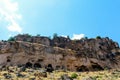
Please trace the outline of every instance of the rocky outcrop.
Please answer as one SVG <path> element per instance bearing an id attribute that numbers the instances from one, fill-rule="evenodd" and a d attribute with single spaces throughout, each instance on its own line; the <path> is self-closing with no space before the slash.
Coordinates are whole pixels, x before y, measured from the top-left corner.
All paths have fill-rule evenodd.
<path id="1" fill-rule="evenodd" d="M 28 68 L 30 63 L 31 68 L 32 67 L 34 67 L 37 63 L 37 67 L 39 63 L 39 67 L 49 67 L 50 64 L 52 69 L 60 69 L 76 71 L 85 71 L 100 70 L 118 68 L 120 68 L 120 49 L 118 43 L 115 42 L 108 38 L 94 39 L 89 39 L 75 40 L 71 40 L 67 38 L 59 37 L 57 37 L 52 40 L 46 37 L 26 37 L 28 38 L 21 36 L 23 37 L 16 37 L 16 41 L 3 42 L 5 41 L 0 42 L 0 65 L 23 65 L 27 64 Z"/>
<path id="2" fill-rule="evenodd" d="M 48 37 L 40 36 L 32 36 L 28 34 L 25 34 L 23 35 L 20 34 L 14 37 L 16 41 L 25 41 L 26 42 L 37 43 L 49 46 L 51 41 Z"/>

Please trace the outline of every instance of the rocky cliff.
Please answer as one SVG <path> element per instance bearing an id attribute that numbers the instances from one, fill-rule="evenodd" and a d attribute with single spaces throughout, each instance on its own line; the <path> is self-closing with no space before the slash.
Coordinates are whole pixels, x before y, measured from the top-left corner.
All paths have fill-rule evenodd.
<path id="1" fill-rule="evenodd" d="M 45 67 L 51 64 L 54 69 L 65 69 L 73 71 L 89 71 L 100 70 L 109 69 L 120 68 L 120 49 L 118 44 L 107 37 L 106 38 L 88 39 L 75 40 L 71 40 L 68 38 L 60 37 L 56 37 L 52 39 L 50 39 L 47 37 L 35 36 L 23 35 L 19 35 L 14 37 L 15 39 L 15 41 L 1 41 L 0 44 L 0 65 L 20 65 L 24 65 L 28 63 L 32 63 L 34 67 L 34 64 L 38 64 L 42 67 Z"/>

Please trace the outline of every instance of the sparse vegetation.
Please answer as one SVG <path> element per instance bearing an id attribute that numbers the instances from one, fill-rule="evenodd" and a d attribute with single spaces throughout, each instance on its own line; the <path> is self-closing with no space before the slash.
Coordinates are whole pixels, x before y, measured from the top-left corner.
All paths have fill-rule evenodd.
<path id="1" fill-rule="evenodd" d="M 33 36 L 29 34 L 25 34 L 29 37 L 31 37 Z"/>
<path id="2" fill-rule="evenodd" d="M 103 39 L 99 36 L 96 37 L 96 39 L 89 39 L 86 37 L 82 39 L 84 40 L 69 40 L 69 36 L 65 37 L 58 36 L 57 33 L 54 33 L 53 37 L 53 41 L 45 37 L 37 37 L 33 36 L 31 38 L 31 35 L 27 34 L 19 36 L 18 41 L 17 43 L 17 41 L 17 37 L 11 37 L 7 40 L 10 41 L 16 41 L 16 42 L 8 42 L 11 43 L 7 45 L 8 47 L 6 48 L 5 42 L 1 42 L 1 46 L 2 44 L 3 46 L 1 49 L 1 53 L 4 53 L 6 50 L 6 53 L 9 53 L 9 50 L 12 49 L 11 52 L 13 53 L 13 52 L 17 53 L 16 50 L 18 50 L 20 47 L 21 51 L 19 52 L 24 52 L 28 53 L 32 56 L 30 52 L 36 53 L 35 51 L 44 48 L 42 49 L 46 49 L 42 51 L 46 54 L 46 52 L 49 53 L 57 53 L 61 53 L 61 57 L 55 56 L 58 54 L 55 54 L 54 58 L 52 55 L 53 60 L 47 61 L 50 62 L 50 61 L 52 62 L 46 65 L 45 64 L 41 64 L 41 62 L 44 63 L 44 55 L 42 56 L 43 58 L 38 59 L 29 61 L 24 64 L 20 65 L 16 67 L 15 66 L 11 66 L 7 67 L 7 65 L 1 68 L 0 75 L 0 80 L 8 80 L 6 79 L 13 80 L 59 80 L 57 79 L 64 80 L 68 79 L 71 80 L 113 80 L 120 80 L 120 70 L 112 70 L 111 67 L 102 67 L 101 64 L 97 64 L 97 62 L 92 62 L 92 59 L 91 62 L 91 66 L 90 70 L 89 67 L 82 65 L 77 65 L 77 66 L 73 64 L 73 60 L 74 61 L 79 58 L 80 59 L 81 57 L 90 59 L 91 58 L 99 58 L 96 60 L 101 60 L 103 61 L 108 59 L 109 60 L 110 58 L 110 62 L 113 61 L 116 63 L 115 61 L 119 60 L 113 57 L 116 55 L 120 55 L 119 54 L 119 52 L 116 52 L 114 56 L 114 54 L 112 54 L 112 52 L 105 55 L 105 57 L 100 55 L 96 55 L 98 54 L 96 50 L 95 52 L 93 51 L 92 53 L 92 48 L 96 47 L 97 46 L 93 44 L 97 41 L 100 41 L 98 45 L 97 45 L 100 49 L 98 50 L 102 50 L 103 49 L 101 46 L 105 47 L 107 51 L 104 52 L 109 52 L 111 48 L 111 50 L 116 49 L 116 45 L 112 44 L 110 44 L 111 46 L 106 45 L 108 44 L 101 44 L 104 42 L 109 41 L 110 43 L 114 43 L 110 40 L 110 41 L 108 39 L 102 40 Z M 11 57 L 7 57 L 6 61 L 7 63 L 11 63 L 12 60 Z M 67 58 L 66 57 L 67 53 L 71 55 L 71 59 Z M 58 66 L 54 65 L 60 60 L 61 60 L 60 64 L 56 65 Z M 48 46 L 47 47 L 45 43 L 44 45 L 44 40 L 46 44 L 46 42 L 48 42 Z M 40 43 L 39 42 L 43 38 L 43 43 Z M 69 72 L 75 70 L 79 72 Z M 72 57 L 73 55 L 77 56 L 76 58 Z M 36 52 L 38 53 L 39 52 L 41 56 L 41 51 Z M 28 41 L 30 42 L 25 42 L 25 46 L 24 43 L 24 41 Z M 49 46 L 49 41 L 50 43 L 50 49 Z M 65 65 L 67 66 L 63 67 L 61 67 Z M 64 60 L 69 60 L 69 62 L 67 61 Z M 40 44 L 36 44 L 37 42 Z M 57 59 L 55 58 L 59 58 L 59 60 Z M 78 64 L 80 62 L 79 60 Z M 86 62 L 87 61 L 83 62 L 86 63 Z M 69 65 L 67 64 L 68 62 L 69 64 Z M 39 36 L 41 35 L 36 35 Z M 34 42 L 33 44 L 31 43 Z M 52 61 L 54 60 L 55 62 Z M 22 46 L 21 44 L 22 42 Z M 52 47 L 51 45 L 52 43 Z M 11 47 L 12 44 L 12 48 Z M 64 49 L 65 47 L 65 51 Z"/>
<path id="3" fill-rule="evenodd" d="M 53 38 L 55 38 L 59 36 L 57 35 L 59 34 L 55 33 L 53 34 Z"/>
<path id="4" fill-rule="evenodd" d="M 15 41 L 15 38 L 13 37 L 11 37 L 7 40 L 10 41 Z"/>
<path id="5" fill-rule="evenodd" d="M 71 76 L 72 79 L 73 77 L 73 79 L 78 77 L 79 76 L 75 73 L 74 72 Z"/>
<path id="6" fill-rule="evenodd" d="M 38 37 L 40 37 L 40 34 L 35 35 Z"/>
<path id="7" fill-rule="evenodd" d="M 97 36 L 96 39 L 101 39 L 101 37 L 99 36 Z"/>
<path id="8" fill-rule="evenodd" d="M 86 39 L 88 39 L 88 37 L 83 37 Z"/>
<path id="9" fill-rule="evenodd" d="M 73 72 L 67 71 L 65 72 L 61 70 L 62 71 L 53 71 L 52 73 L 46 72 L 45 73 L 43 68 L 36 69 L 38 70 L 31 68 L 26 68 L 26 70 L 21 72 L 22 71 L 19 71 L 20 68 L 16 66 L 9 66 L 9 70 L 11 69 L 14 71 L 10 72 L 5 70 L 2 70 L 0 73 L 0 80 L 65 80 L 67 79 L 72 80 L 76 79 L 74 80 L 120 80 L 120 72 L 119 68 L 118 70 L 106 70 L 102 71 L 86 72 L 81 72 L 83 73 L 79 72 Z M 42 71 L 44 72 L 41 72 Z"/>

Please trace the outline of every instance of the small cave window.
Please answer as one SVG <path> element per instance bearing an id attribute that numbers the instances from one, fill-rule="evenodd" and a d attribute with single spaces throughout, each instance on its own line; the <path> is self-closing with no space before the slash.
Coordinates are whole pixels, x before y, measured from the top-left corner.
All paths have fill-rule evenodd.
<path id="1" fill-rule="evenodd" d="M 36 60 L 31 60 L 31 62 L 34 62 Z"/>
<path id="2" fill-rule="evenodd" d="M 74 66 L 77 68 L 79 66 Z"/>
<path id="3" fill-rule="evenodd" d="M 9 59 L 7 59 L 7 62 L 11 62 L 11 60 Z"/>
<path id="4" fill-rule="evenodd" d="M 42 62 L 44 60 L 42 59 L 38 59 L 38 62 Z"/>
<path id="5" fill-rule="evenodd" d="M 56 71 L 57 70 L 61 68 L 58 64 L 56 67 Z"/>
<path id="6" fill-rule="evenodd" d="M 101 45 L 100 47 L 99 45 L 99 49 L 102 49 Z"/>
<path id="7" fill-rule="evenodd" d="M 66 66 L 69 67 L 69 65 Z"/>
<path id="8" fill-rule="evenodd" d="M 48 64 L 48 67 L 52 67 L 52 64 Z"/>
<path id="9" fill-rule="evenodd" d="M 79 47 L 78 49 L 77 47 L 77 51 L 80 51 Z"/>

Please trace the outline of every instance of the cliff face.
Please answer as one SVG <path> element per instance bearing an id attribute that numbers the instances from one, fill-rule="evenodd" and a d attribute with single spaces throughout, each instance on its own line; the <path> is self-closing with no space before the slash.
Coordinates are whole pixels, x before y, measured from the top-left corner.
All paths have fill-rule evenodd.
<path id="1" fill-rule="evenodd" d="M 58 37 L 57 37 L 52 40 L 46 37 L 30 37 L 26 38 L 24 35 L 24 38 L 19 36 L 17 36 L 15 37 L 16 41 L 6 42 L 0 42 L 0 64 L 3 65 L 14 65 L 27 64 L 25 63 L 30 62 L 33 64 L 38 63 L 43 67 L 45 67 L 50 64 L 52 65 L 54 69 L 66 69 L 74 71 L 81 71 L 98 70 L 102 70 L 107 68 L 110 69 L 116 68 L 120 68 L 120 52 L 119 45 L 115 42 L 108 38 L 95 39 L 91 39 L 73 40 L 75 41 L 68 39 L 70 38 Z"/>
<path id="2" fill-rule="evenodd" d="M 49 38 L 48 37 L 40 36 L 30 36 L 29 34 L 19 35 L 21 34 L 18 35 L 14 37 L 16 41 L 22 41 L 34 43 L 37 43 L 45 45 L 50 46 L 50 42 L 51 42 Z"/>

